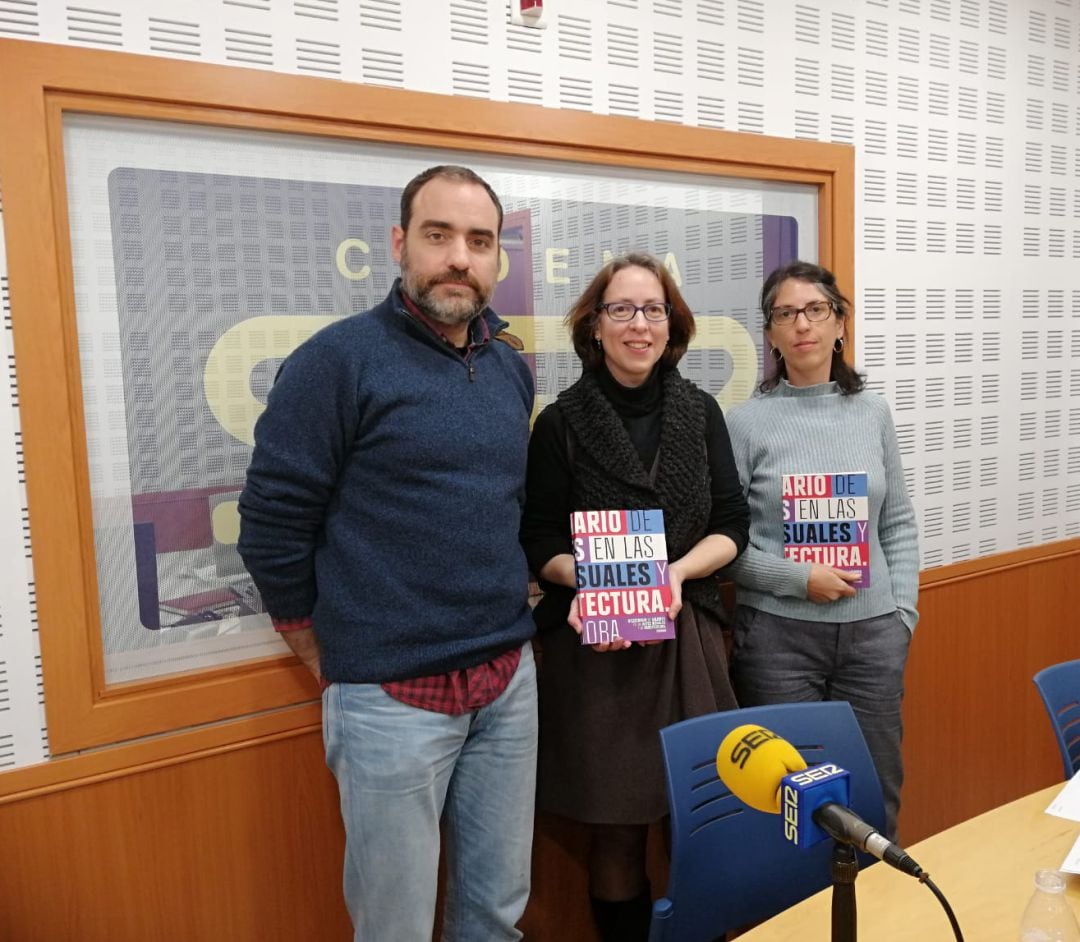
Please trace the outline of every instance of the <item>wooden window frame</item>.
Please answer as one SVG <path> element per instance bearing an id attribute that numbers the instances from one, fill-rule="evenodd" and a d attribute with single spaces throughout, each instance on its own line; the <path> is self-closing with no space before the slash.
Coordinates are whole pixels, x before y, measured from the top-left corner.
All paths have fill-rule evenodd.
<path id="1" fill-rule="evenodd" d="M 0 40 L 0 166 L 34 567 L 50 747 L 59 754 L 266 713 L 257 724 L 263 735 L 283 734 L 312 723 L 313 682 L 294 657 L 281 656 L 124 684 L 105 684 L 68 220 L 62 129 L 63 114 L 75 112 L 426 147 L 498 155 L 811 185 L 817 188 L 820 262 L 834 271 L 847 291 L 854 292 L 854 150 L 842 145 L 782 139 L 515 104 L 469 100 L 466 109 L 450 97 L 253 70 L 14 40 Z M 237 736 L 248 736 L 247 724 L 238 723 Z M 214 743 L 230 738 L 217 728 Z"/>

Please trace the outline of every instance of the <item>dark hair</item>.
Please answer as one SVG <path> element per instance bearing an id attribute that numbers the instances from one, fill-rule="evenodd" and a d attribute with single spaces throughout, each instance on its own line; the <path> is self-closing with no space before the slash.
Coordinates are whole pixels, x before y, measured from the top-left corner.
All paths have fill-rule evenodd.
<path id="1" fill-rule="evenodd" d="M 850 310 L 850 303 L 837 286 L 834 274 L 822 266 L 807 262 L 795 260 L 780 267 L 770 273 L 762 286 L 760 306 L 766 331 L 770 329 L 773 304 L 781 286 L 785 281 L 796 280 L 811 284 L 820 290 L 832 308 L 836 317 L 843 322 L 845 339 L 848 335 L 848 323 L 847 316 Z M 833 351 L 829 380 L 835 381 L 844 396 L 863 391 L 865 378 L 844 360 L 843 351 Z M 779 360 L 775 374 L 765 379 L 759 386 L 760 392 L 766 392 L 776 387 L 781 379 L 787 379 L 786 362 Z"/>
<path id="2" fill-rule="evenodd" d="M 646 253 L 632 252 L 612 259 L 601 268 L 566 316 L 566 323 L 569 328 L 574 347 L 585 369 L 596 369 L 603 363 L 604 355 L 594 342 L 595 329 L 600 315 L 600 307 L 606 290 L 617 271 L 631 267 L 642 268 L 657 277 L 663 289 L 665 301 L 670 305 L 669 328 L 669 341 L 659 361 L 664 368 L 675 366 L 683 356 L 696 331 L 694 316 L 679 290 L 674 278 L 658 259 Z"/>
<path id="3" fill-rule="evenodd" d="M 481 177 L 471 169 L 456 165 L 439 165 L 427 169 L 411 179 L 402 192 L 400 206 L 400 226 L 406 232 L 411 221 L 413 203 L 418 192 L 426 184 L 436 178 L 481 186 L 487 193 L 495 206 L 498 216 L 498 230 L 501 234 L 504 213 L 501 203 L 491 186 Z"/>

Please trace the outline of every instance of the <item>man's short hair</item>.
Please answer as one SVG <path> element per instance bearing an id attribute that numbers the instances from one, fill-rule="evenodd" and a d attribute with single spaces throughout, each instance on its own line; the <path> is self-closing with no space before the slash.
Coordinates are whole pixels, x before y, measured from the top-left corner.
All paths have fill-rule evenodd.
<path id="1" fill-rule="evenodd" d="M 411 221 L 413 203 L 418 192 L 427 183 L 434 179 L 438 178 L 476 185 L 482 187 L 490 197 L 497 211 L 498 219 L 498 232 L 501 232 L 504 214 L 502 206 L 492 187 L 481 177 L 471 169 L 457 165 L 439 165 L 427 169 L 411 179 L 402 192 L 400 210 L 400 227 L 406 232 Z"/>

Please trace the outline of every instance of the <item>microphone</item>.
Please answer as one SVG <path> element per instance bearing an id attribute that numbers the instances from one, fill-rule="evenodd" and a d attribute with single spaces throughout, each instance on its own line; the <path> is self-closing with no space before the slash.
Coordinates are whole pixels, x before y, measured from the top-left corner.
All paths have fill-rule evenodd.
<path id="1" fill-rule="evenodd" d="M 891 842 L 847 807 L 850 801 L 850 773 L 829 762 L 809 768 L 795 747 L 768 729 L 750 724 L 735 728 L 725 738 L 717 751 L 716 766 L 720 779 L 738 799 L 756 810 L 783 815 L 785 838 L 801 848 L 807 848 L 829 838 L 859 848 L 910 876 L 922 878 L 922 868 L 899 846 Z"/>
<path id="2" fill-rule="evenodd" d="M 831 802 L 818 807 L 813 813 L 813 820 L 835 840 L 852 845 L 861 849 L 902 872 L 918 879 L 922 878 L 924 872 L 918 864 L 905 850 L 882 835 L 848 808 Z"/>

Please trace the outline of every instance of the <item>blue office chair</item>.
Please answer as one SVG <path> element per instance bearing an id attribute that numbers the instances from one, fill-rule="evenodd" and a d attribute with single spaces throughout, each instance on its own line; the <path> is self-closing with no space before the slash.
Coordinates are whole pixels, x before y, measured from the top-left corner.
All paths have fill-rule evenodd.
<path id="1" fill-rule="evenodd" d="M 680 722 L 659 731 L 666 768 L 672 837 L 672 856 L 667 894 L 654 903 L 649 942 L 709 942 L 729 930 L 768 918 L 831 884 L 831 840 L 802 851 L 785 839 L 782 817 L 753 810 L 734 797 L 718 778 L 715 765 L 716 750 L 729 731 L 746 723 L 764 726 L 795 745 L 810 766 L 830 760 L 851 773 L 851 808 L 870 824 L 882 830 L 884 813 L 880 784 L 868 750 L 849 703 L 832 701 L 754 707 L 712 714 Z"/>
<path id="2" fill-rule="evenodd" d="M 1035 674 L 1033 680 L 1041 696 L 1053 727 L 1063 764 L 1065 780 L 1069 780 L 1080 768 L 1080 660 L 1073 660 L 1044 668 Z"/>

